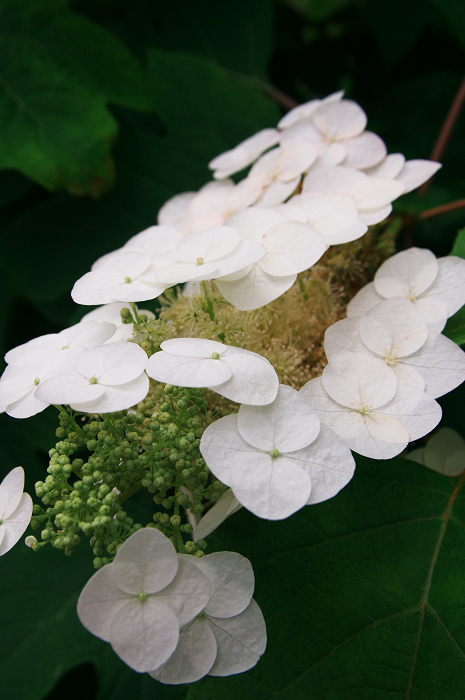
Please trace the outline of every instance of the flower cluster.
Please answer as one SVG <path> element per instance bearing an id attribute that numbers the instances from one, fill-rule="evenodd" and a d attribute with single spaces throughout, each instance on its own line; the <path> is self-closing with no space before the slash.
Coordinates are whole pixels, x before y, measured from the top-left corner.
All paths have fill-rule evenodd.
<path id="1" fill-rule="evenodd" d="M 417 439 L 432 431 L 441 418 L 441 408 L 434 399 L 452 390 L 465 380 L 465 353 L 453 342 L 435 330 L 443 328 L 448 317 L 465 303 L 465 261 L 454 256 L 437 260 L 431 251 L 412 248 L 392 256 L 380 267 L 373 282 L 361 290 L 349 305 L 347 318 L 328 328 L 325 337 L 325 349 L 329 362 L 320 378 L 309 381 L 300 392 L 315 409 L 322 420 L 340 436 L 349 447 L 360 454 L 379 459 L 388 459 L 402 452 L 410 441 Z"/>
<path id="2" fill-rule="evenodd" d="M 229 322 L 217 323 L 216 306 L 249 313 L 268 305 L 266 313 L 276 313 L 272 303 L 294 287 L 308 303 L 308 269 L 329 259 L 328 247 L 355 241 L 388 216 L 394 199 L 423 183 L 441 166 L 427 161 L 406 161 L 401 154 L 388 154 L 382 139 L 367 130 L 364 110 L 340 93 L 302 105 L 288 113 L 275 128 L 263 130 L 212 161 L 213 179 L 198 191 L 172 197 L 159 212 L 158 223 L 133 236 L 124 246 L 103 256 L 73 285 L 72 298 L 81 305 L 104 304 L 61 333 L 42 336 L 6 353 L 7 368 L 0 379 L 0 409 L 17 418 L 32 416 L 51 404 L 58 406 L 60 423 L 45 480 L 35 484 L 43 506 L 35 505 L 31 527 L 40 531 L 41 540 L 26 538 L 34 552 L 49 544 L 71 556 L 84 535 L 90 539 L 96 570 L 79 597 L 78 616 L 91 632 L 107 642 L 130 667 L 169 684 L 193 682 L 207 674 L 221 676 L 242 672 L 256 665 L 267 644 L 264 617 L 253 599 L 254 577 L 250 562 L 233 551 L 205 555 L 207 537 L 227 518 L 243 506 L 261 519 L 282 520 L 304 507 L 332 498 L 351 480 L 356 465 L 349 449 L 374 458 L 390 458 L 436 426 L 442 413 L 435 399 L 465 380 L 464 352 L 441 334 L 447 319 L 465 303 L 465 261 L 452 257 L 437 260 L 431 252 L 413 249 L 390 258 L 380 267 L 373 282 L 359 291 L 348 307 L 348 316 L 326 331 L 325 349 L 329 362 L 321 376 L 297 390 L 282 383 L 268 359 L 247 347 L 249 315 L 239 329 Z M 23 473 L 18 467 L 0 484 L 0 555 L 22 536 L 32 511 L 29 495 L 22 495 Z M 184 327 L 137 308 L 136 303 L 160 297 L 168 288 L 188 282 L 195 295 L 183 299 L 192 308 Z M 140 489 L 148 489 L 156 509 L 147 528 L 133 521 L 122 504 Z M 256 327 L 263 337 L 263 354 L 268 355 L 275 339 Z M 302 318 L 296 325 L 287 319 L 289 341 L 301 332 Z M 299 387 L 323 366 L 318 359 L 315 369 L 292 384 Z M 170 306 L 177 292 L 167 291 L 161 303 Z M 198 320 L 207 318 L 215 330 L 208 334 Z M 341 317 L 349 292 L 329 322 Z M 229 176 L 250 168 L 237 185 Z"/>
<path id="3" fill-rule="evenodd" d="M 135 533 L 120 547 L 113 563 L 98 571 L 85 585 L 78 602 L 78 615 L 83 625 L 95 635 L 111 643 L 114 651 L 137 672 L 148 672 L 155 678 L 169 684 L 194 682 L 207 674 L 221 676 L 242 672 L 255 665 L 266 647 L 265 624 L 260 610 L 253 600 L 254 576 L 250 562 L 239 554 L 228 552 L 212 554 L 201 559 L 177 554 L 172 544 L 163 534 L 153 528 L 144 528 Z"/>

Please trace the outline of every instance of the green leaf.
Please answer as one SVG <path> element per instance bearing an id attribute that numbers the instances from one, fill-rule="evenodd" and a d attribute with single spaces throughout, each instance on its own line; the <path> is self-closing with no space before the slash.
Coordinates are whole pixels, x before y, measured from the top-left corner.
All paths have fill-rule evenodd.
<path id="1" fill-rule="evenodd" d="M 206 162 L 223 151 L 233 147 L 262 128 L 275 126 L 280 117 L 277 107 L 257 90 L 234 80 L 219 67 L 203 58 L 180 52 L 170 52 L 153 49 L 148 52 L 148 76 L 156 97 L 156 110 L 167 128 L 169 134 L 181 142 L 187 152 Z"/>
<path id="2" fill-rule="evenodd" d="M 355 479 L 334 498 L 318 505 L 305 508 L 288 520 L 277 522 L 261 521 L 243 510 L 229 519 L 211 538 L 211 548 L 239 551 L 252 561 L 256 577 L 256 599 L 264 612 L 268 633 L 268 648 L 257 666 L 248 673 L 226 678 L 208 678 L 191 686 L 187 700 L 236 700 L 270 700 L 277 697 L 283 700 L 455 700 L 465 697 L 465 570 L 462 564 L 465 541 L 465 475 L 453 480 L 402 458 L 381 462 L 358 457 Z"/>
<path id="3" fill-rule="evenodd" d="M 122 120 L 122 133 L 114 153 L 118 166 L 118 180 L 114 189 L 98 201 L 61 194 L 49 198 L 25 210 L 4 226 L 0 242 L 0 267 L 5 279 L 17 293 L 39 305 L 69 293 L 76 279 L 89 270 L 92 263 L 100 256 L 123 245 L 129 237 L 155 223 L 159 209 L 168 198 L 182 191 L 197 189 L 212 177 L 206 165 L 211 158 L 266 126 L 275 125 L 279 117 L 277 107 L 256 89 L 232 81 L 215 65 L 199 57 L 167 52 L 153 52 L 150 57 L 150 82 L 157 93 L 160 113 L 167 127 L 168 135 L 159 136 L 159 124 L 153 115 L 145 115 L 142 121 L 131 116 Z M 173 93 L 184 97 L 173 102 Z M 36 243 L 43 239 L 48 242 L 45 246 Z M 21 241 L 21 245 L 11 245 L 11 241 Z"/>
<path id="4" fill-rule="evenodd" d="M 465 259 L 465 227 L 463 229 L 459 231 L 456 238 L 454 242 L 453 248 L 450 255 L 455 255 Z"/>
<path id="5" fill-rule="evenodd" d="M 442 333 L 459 345 L 465 344 L 465 306 L 448 319 L 448 321 Z"/>
<path id="6" fill-rule="evenodd" d="M 111 145 L 118 132 L 117 123 L 106 107 L 108 101 L 141 109 L 148 108 L 150 103 L 143 75 L 135 58 L 111 34 L 92 22 L 72 12 L 57 0 L 5 0 L 0 7 L 0 60 L 0 168 L 15 168 L 50 190 L 66 188 L 77 193 L 100 193 L 113 182 L 113 167 L 110 159 Z"/>
<path id="7" fill-rule="evenodd" d="M 465 6 L 462 0 L 429 0 L 430 3 L 436 7 L 443 16 L 450 30 L 462 44 L 462 48 L 465 48 Z"/>
<path id="8" fill-rule="evenodd" d="M 298 12 L 314 22 L 318 22 L 327 20 L 342 9 L 344 9 L 353 4 L 353 0 L 286 0 L 287 4 Z"/>

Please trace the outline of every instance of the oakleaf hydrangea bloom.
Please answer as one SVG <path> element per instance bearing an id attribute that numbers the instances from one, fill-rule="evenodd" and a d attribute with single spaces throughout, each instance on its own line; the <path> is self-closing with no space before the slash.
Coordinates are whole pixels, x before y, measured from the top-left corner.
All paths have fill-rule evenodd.
<path id="1" fill-rule="evenodd" d="M 323 254 L 327 247 L 322 235 L 301 221 L 290 221 L 281 213 L 267 209 L 249 208 L 235 214 L 228 219 L 228 223 L 239 231 L 243 238 L 263 246 L 265 254 L 257 263 L 227 276 L 218 276 L 216 284 L 221 294 L 237 308 L 241 310 L 253 310 L 271 302 L 290 288 L 295 281 L 298 273 L 312 266 Z"/>
<path id="2" fill-rule="evenodd" d="M 104 344 L 125 341 L 133 338 L 133 325 L 122 323 L 121 310 L 128 307 L 128 304 L 123 302 L 114 302 L 97 308 L 83 316 L 80 322 L 82 324 L 88 321 L 98 321 L 102 322 L 106 321 L 115 325 L 116 329 L 114 333 Z M 150 320 L 155 318 L 153 313 L 146 309 L 138 309 L 136 305 L 137 314 L 146 315 Z"/>
<path id="3" fill-rule="evenodd" d="M 164 665 L 149 674 L 163 683 L 171 684 L 190 683 L 198 680 L 207 674 L 214 676 L 225 676 L 243 672 L 255 666 L 266 647 L 266 631 L 264 619 L 259 607 L 252 598 L 254 587 L 254 575 L 250 562 L 239 554 L 232 552 L 217 552 L 198 559 L 180 554 L 179 559 L 191 559 L 208 580 L 210 587 L 210 598 L 204 609 L 195 619 L 180 630 L 179 643 L 174 653 Z"/>
<path id="4" fill-rule="evenodd" d="M 166 261 L 159 269 L 156 275 L 159 282 L 168 285 L 172 285 L 189 281 L 202 281 L 230 274 L 256 262 L 265 255 L 265 250 L 260 243 L 248 240 L 244 240 L 236 229 L 230 226 L 216 226 L 184 237 L 179 243 L 175 245 L 170 254 L 171 259 Z"/>
<path id="5" fill-rule="evenodd" d="M 193 557 L 179 557 L 170 541 L 160 532 L 152 527 L 136 531 L 120 548 L 113 563 L 105 566 L 94 574 L 82 591 L 78 601 L 77 611 L 81 623 L 94 635 L 111 643 L 113 649 L 123 661 L 136 671 L 142 672 L 152 671 L 167 661 L 178 645 L 180 628 L 192 621 L 206 606 L 211 596 L 210 585 L 204 573 L 197 567 Z"/>
<path id="6" fill-rule="evenodd" d="M 413 450 L 407 454 L 402 455 L 409 459 L 420 463 L 427 467 L 445 475 L 455 477 L 462 473 L 465 468 L 465 442 L 461 436 L 454 430 L 450 428 L 441 428 L 431 436 L 425 447 L 420 448 Z"/>
<path id="7" fill-rule="evenodd" d="M 69 363 L 55 376 L 42 383 L 37 397 L 47 403 L 70 405 L 74 410 L 99 413 L 117 411 L 129 408 L 144 399 L 148 392 L 149 382 L 145 372 L 148 355 L 137 345 L 125 341 L 101 346 L 80 354 L 75 363 Z"/>
<path id="8" fill-rule="evenodd" d="M 237 500 L 246 508 L 260 517 L 275 520 L 286 518 L 304 506 L 331 498 L 351 480 L 355 465 L 349 450 L 333 431 L 321 424 L 317 414 L 295 390 L 287 386 L 280 386 L 277 398 L 270 405 L 257 407 L 242 405 L 238 414 L 226 416 L 207 427 L 201 439 L 200 450 L 207 465 L 215 476 L 232 489 Z"/>
<path id="9" fill-rule="evenodd" d="M 451 391 L 465 380 L 465 354 L 457 344 L 444 336 L 428 329 L 427 325 L 413 304 L 407 298 L 392 298 L 377 304 L 365 316 L 347 318 L 329 327 L 325 335 L 325 351 L 330 362 L 339 354 L 349 352 L 371 354 L 384 360 L 395 373 L 398 381 L 426 393 L 435 398 Z"/>
<path id="10" fill-rule="evenodd" d="M 395 255 L 384 262 L 376 273 L 374 281 L 361 289 L 349 304 L 347 312 L 348 317 L 363 316 L 373 307 L 384 299 L 403 297 L 411 301 L 431 329 L 439 332 L 443 329 L 448 318 L 457 312 L 465 304 L 465 260 L 455 256 L 449 256 L 439 259 L 428 249 L 411 248 Z"/>
<path id="11" fill-rule="evenodd" d="M 147 364 L 147 374 L 158 381 L 184 387 L 207 387 L 233 401 L 259 405 L 271 403 L 277 395 L 279 381 L 274 368 L 264 357 L 252 352 L 210 340 L 191 338 L 180 338 L 161 342 L 161 350 L 150 357 Z"/>
<path id="12" fill-rule="evenodd" d="M 440 421 L 442 413 L 439 404 L 424 392 L 398 384 L 395 372 L 379 358 L 361 353 L 340 353 L 325 368 L 321 378 L 310 380 L 299 392 L 317 412 L 323 422 L 332 428 L 351 449 L 365 456 L 377 459 L 388 459 L 401 453 L 410 441 L 415 440 L 430 432 Z"/>
<path id="13" fill-rule="evenodd" d="M 6 553 L 19 541 L 26 529 L 31 519 L 33 503 L 31 498 L 28 493 L 23 493 L 24 487 L 24 471 L 22 467 L 18 467 L 10 471 L 0 484 L 0 556 Z"/>

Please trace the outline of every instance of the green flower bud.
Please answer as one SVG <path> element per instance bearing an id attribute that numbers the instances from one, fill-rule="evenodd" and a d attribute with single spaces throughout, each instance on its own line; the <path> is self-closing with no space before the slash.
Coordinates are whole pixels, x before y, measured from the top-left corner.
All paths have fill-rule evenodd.
<path id="1" fill-rule="evenodd" d="M 171 525 L 174 527 L 178 527 L 181 523 L 181 517 L 178 515 L 172 515 L 170 518 Z"/>

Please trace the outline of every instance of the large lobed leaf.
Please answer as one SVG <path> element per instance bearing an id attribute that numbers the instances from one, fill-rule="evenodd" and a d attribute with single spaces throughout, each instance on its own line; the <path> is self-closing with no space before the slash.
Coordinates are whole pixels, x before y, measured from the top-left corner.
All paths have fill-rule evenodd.
<path id="1" fill-rule="evenodd" d="M 0 6 L 0 168 L 16 168 L 48 189 L 66 188 L 77 193 L 98 192 L 112 181 L 112 166 L 109 157 L 112 143 L 118 131 L 117 123 L 105 104 L 111 102 L 142 109 L 151 107 L 143 74 L 136 60 L 114 36 L 94 23 L 69 10 L 61 0 L 4 0 Z"/>
<path id="2" fill-rule="evenodd" d="M 217 548 L 236 550 L 251 559 L 257 579 L 256 598 L 264 611 L 268 632 L 268 648 L 257 667 L 248 673 L 223 679 L 209 678 L 190 687 L 187 700 L 234 699 L 270 700 L 277 697 L 284 700 L 459 700 L 465 697 L 465 569 L 462 562 L 465 543 L 465 474 L 455 479 L 445 477 L 402 458 L 381 462 L 359 457 L 354 480 L 335 498 L 319 505 L 307 507 L 291 518 L 278 524 L 260 520 L 243 511 L 233 517 L 211 538 Z"/>

